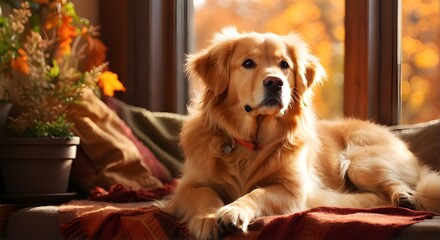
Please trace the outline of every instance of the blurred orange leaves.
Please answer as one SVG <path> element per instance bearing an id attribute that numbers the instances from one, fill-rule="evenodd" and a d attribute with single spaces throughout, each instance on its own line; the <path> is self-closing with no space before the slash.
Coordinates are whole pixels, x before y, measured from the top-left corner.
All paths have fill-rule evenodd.
<path id="1" fill-rule="evenodd" d="M 99 38 L 92 37 L 87 28 L 83 28 L 82 30 L 82 34 L 85 38 L 87 41 L 87 52 L 88 57 L 87 62 L 85 67 L 86 69 L 90 69 L 94 66 L 96 66 L 100 65 L 106 61 L 106 56 L 107 48 L 102 42 Z"/>
<path id="2" fill-rule="evenodd" d="M 61 59 L 62 57 L 63 56 L 69 54 L 71 49 L 71 44 L 73 40 L 73 39 L 77 34 L 76 29 L 72 24 L 72 17 L 64 15 L 63 14 L 61 23 L 58 28 L 58 34 L 57 32 L 58 37 L 57 41 L 59 44 L 59 48 L 57 54 L 57 59 Z"/>
<path id="3" fill-rule="evenodd" d="M 104 95 L 109 96 L 114 96 L 114 92 L 117 91 L 125 91 L 126 89 L 118 79 L 118 75 L 114 73 L 109 71 L 104 71 L 99 77 L 98 84 L 101 88 L 103 91 Z"/>
<path id="4" fill-rule="evenodd" d="M 21 47 L 18 51 L 19 56 L 18 56 L 15 58 L 11 59 L 11 60 L 10 64 L 12 69 L 13 69 L 24 74 L 28 74 L 29 72 L 29 66 L 27 60 L 28 58 L 26 53 Z"/>
<path id="5" fill-rule="evenodd" d="M 38 27 L 35 30 L 39 32 L 43 32 L 42 36 L 55 36 L 48 42 L 56 44 L 52 52 L 47 56 L 55 56 L 55 61 L 51 64 L 56 64 L 57 66 L 72 67 L 80 71 L 89 71 L 98 66 L 105 66 L 107 48 L 99 38 L 99 27 L 90 25 L 87 19 L 80 18 L 76 12 L 72 2 L 61 0 L 34 0 L 32 1 L 48 8 L 49 11 L 42 11 L 41 15 L 43 30 Z M 118 76 L 110 71 L 105 71 L 100 74 L 98 81 L 98 86 L 102 88 L 104 95 L 113 96 L 115 91 L 124 91 L 126 90 L 122 83 L 118 80 Z M 15 57 L 10 60 L 10 67 L 15 70 L 24 74 L 29 74 L 29 58 L 28 53 L 24 49 L 19 48 Z"/>
<path id="6" fill-rule="evenodd" d="M 402 92 L 402 123 L 406 124 L 425 121 L 440 117 L 440 86 L 440 74 L 439 55 L 440 35 L 439 31 L 440 27 L 440 1 L 436 0 L 406 0 L 402 2 L 402 82 L 401 86 Z"/>

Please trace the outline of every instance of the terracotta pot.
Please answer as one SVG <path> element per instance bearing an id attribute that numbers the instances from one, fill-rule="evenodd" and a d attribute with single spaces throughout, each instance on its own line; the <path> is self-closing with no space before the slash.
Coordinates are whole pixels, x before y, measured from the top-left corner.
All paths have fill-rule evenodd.
<path id="1" fill-rule="evenodd" d="M 2 180 L 3 194 L 27 195 L 32 194 L 58 194 L 67 192 L 72 161 L 76 156 L 77 146 L 79 143 L 79 137 L 74 137 L 70 139 L 44 138 L 4 138 L 0 139 L 0 167 Z"/>

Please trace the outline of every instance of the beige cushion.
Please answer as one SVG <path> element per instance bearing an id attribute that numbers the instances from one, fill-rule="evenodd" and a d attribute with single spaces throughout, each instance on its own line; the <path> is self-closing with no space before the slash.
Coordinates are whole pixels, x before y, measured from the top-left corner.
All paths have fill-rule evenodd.
<path id="1" fill-rule="evenodd" d="M 138 149 L 131 139 L 127 136 L 124 130 L 125 123 L 119 118 L 115 112 L 108 108 L 106 104 L 99 99 L 92 91 L 83 94 L 84 103 L 69 107 L 68 118 L 74 122 L 74 133 L 79 136 L 81 140 L 80 145 L 81 149 L 87 157 L 94 170 L 87 171 L 89 174 L 81 176 L 82 179 L 72 179 L 87 189 L 91 189 L 95 186 L 99 186 L 104 188 L 109 189 L 112 184 L 118 183 L 134 189 L 152 189 L 163 186 L 161 182 L 151 174 L 149 167 L 142 163 L 142 156 Z"/>
<path id="2" fill-rule="evenodd" d="M 435 120 L 423 123 L 411 125 L 402 125 L 394 126 L 390 127 L 400 138 L 407 142 L 410 148 L 421 161 L 427 164 L 433 168 L 433 169 L 440 170 L 440 119 Z"/>

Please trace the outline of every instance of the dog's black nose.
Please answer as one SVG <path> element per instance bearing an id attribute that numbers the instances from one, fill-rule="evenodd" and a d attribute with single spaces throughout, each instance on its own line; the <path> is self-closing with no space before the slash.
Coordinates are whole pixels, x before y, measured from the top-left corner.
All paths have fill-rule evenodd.
<path id="1" fill-rule="evenodd" d="M 279 78 L 278 77 L 274 77 L 270 76 L 272 77 L 267 77 L 263 82 L 264 87 L 268 90 L 274 93 L 276 93 L 280 91 L 283 85 L 283 81 Z"/>

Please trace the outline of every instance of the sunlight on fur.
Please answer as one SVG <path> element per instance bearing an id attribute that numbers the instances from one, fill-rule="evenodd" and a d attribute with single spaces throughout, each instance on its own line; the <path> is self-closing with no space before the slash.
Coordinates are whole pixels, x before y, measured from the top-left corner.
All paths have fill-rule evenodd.
<path id="1" fill-rule="evenodd" d="M 189 77 L 194 81 L 201 81 L 205 87 L 199 98 L 192 102 L 189 120 L 183 126 L 180 143 L 186 158 L 182 179 L 173 196 L 162 206 L 163 210 L 181 219 L 186 223 L 191 234 L 198 239 L 218 238 L 232 231 L 246 232 L 249 224 L 254 218 L 268 215 L 289 214 L 320 206 L 331 206 L 360 208 L 383 206 L 397 206 L 440 213 L 440 174 L 422 166 L 401 140 L 394 136 L 387 128 L 370 122 L 352 119 L 336 121 L 321 121 L 315 119 L 312 99 L 314 88 L 320 85 L 326 73 L 317 58 L 311 54 L 306 43 L 296 34 L 281 36 L 270 33 L 239 33 L 235 28 L 227 28 L 214 36 L 211 47 L 189 56 L 186 68 Z"/>

